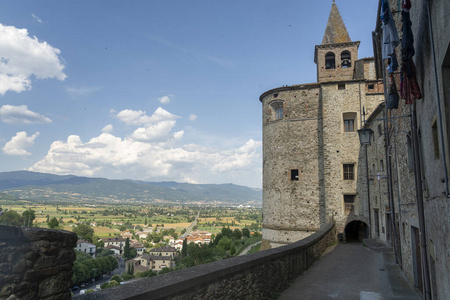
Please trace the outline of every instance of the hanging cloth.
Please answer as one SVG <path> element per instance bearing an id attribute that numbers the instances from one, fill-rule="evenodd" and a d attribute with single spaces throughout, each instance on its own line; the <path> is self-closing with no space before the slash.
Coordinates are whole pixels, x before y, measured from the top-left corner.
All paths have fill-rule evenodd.
<path id="1" fill-rule="evenodd" d="M 413 100 L 421 99 L 422 97 L 419 85 L 418 84 L 416 76 L 416 69 L 412 58 L 415 54 L 414 45 L 414 39 L 411 27 L 412 23 L 411 23 L 409 10 L 411 6 L 410 0 L 403 0 L 402 21 L 403 28 L 402 33 L 402 59 L 401 82 L 400 86 L 401 98 L 404 99 L 406 104 L 412 104 Z"/>
<path id="2" fill-rule="evenodd" d="M 396 86 L 394 78 L 393 73 L 390 73 L 389 76 L 389 94 L 387 104 L 388 109 L 398 109 L 399 97 Z"/>
<path id="3" fill-rule="evenodd" d="M 400 43 L 397 31 L 393 17 L 387 0 L 382 0 L 382 10 L 380 16 L 383 22 L 382 28 L 383 30 L 383 36 L 382 55 L 382 59 L 386 59 L 390 58 L 394 54 L 394 50 Z"/>

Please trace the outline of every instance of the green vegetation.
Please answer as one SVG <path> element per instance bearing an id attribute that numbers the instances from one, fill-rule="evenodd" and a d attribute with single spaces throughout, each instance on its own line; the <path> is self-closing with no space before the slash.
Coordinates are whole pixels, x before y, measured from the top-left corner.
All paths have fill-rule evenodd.
<path id="1" fill-rule="evenodd" d="M 89 282 L 94 278 L 99 277 L 112 271 L 118 267 L 118 263 L 116 258 L 109 256 L 97 258 L 93 258 L 89 255 L 79 251 L 76 251 L 76 259 L 73 268 L 72 285 L 78 285 Z"/>

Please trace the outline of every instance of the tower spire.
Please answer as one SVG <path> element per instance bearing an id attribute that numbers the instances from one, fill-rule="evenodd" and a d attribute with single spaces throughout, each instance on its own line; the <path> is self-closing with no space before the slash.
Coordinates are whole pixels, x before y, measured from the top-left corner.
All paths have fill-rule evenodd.
<path id="1" fill-rule="evenodd" d="M 351 41 L 350 37 L 343 21 L 339 11 L 335 2 L 335 0 L 333 2 L 328 20 L 326 29 L 323 38 L 322 45 L 331 44 L 346 43 Z"/>

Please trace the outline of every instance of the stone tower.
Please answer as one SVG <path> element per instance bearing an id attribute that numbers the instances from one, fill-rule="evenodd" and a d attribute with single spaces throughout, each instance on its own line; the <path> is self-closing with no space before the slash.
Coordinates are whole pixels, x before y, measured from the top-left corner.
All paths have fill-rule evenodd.
<path id="1" fill-rule="evenodd" d="M 362 167 L 360 161 L 360 146 L 357 130 L 361 125 L 361 116 L 362 106 L 369 114 L 383 98 L 382 83 L 376 80 L 374 62 L 373 58 L 358 59 L 359 42 L 352 42 L 336 5 L 333 1 L 322 44 L 315 46 L 315 62 L 317 66 L 317 83 L 302 84 L 276 88 L 263 93 L 260 97 L 263 107 L 263 234 L 262 250 L 291 243 L 304 238 L 318 230 L 328 222 L 336 222 L 338 231 L 342 233 L 349 222 L 357 221 L 368 225 L 367 208 L 361 199 L 368 199 L 356 193 L 356 183 L 359 179 L 358 168 Z"/>

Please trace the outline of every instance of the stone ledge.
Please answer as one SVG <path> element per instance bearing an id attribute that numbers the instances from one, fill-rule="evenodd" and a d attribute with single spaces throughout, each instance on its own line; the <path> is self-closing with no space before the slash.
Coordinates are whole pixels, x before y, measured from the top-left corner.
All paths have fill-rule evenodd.
<path id="1" fill-rule="evenodd" d="M 80 298 L 88 300 L 95 299 L 189 299 L 189 294 L 195 293 L 197 299 L 228 299 L 231 294 L 226 288 L 232 289 L 233 277 L 241 277 L 247 275 L 253 283 L 253 286 L 271 286 L 272 276 L 258 276 L 262 269 L 266 272 L 276 272 L 288 276 L 298 276 L 311 265 L 314 260 L 318 259 L 323 251 L 334 239 L 334 224 L 329 224 L 314 234 L 302 240 L 292 244 L 260 252 L 228 259 L 168 273 L 163 275 L 139 280 L 117 287 L 84 295 Z M 288 282 L 294 278 L 276 278 L 287 286 Z M 262 290 L 260 294 L 270 297 L 271 292 Z M 285 266 L 286 270 L 277 270 L 281 265 Z M 293 260 L 300 262 L 295 265 L 291 264 Z M 221 297 L 216 295 L 221 292 Z M 216 286 L 220 284 L 220 289 Z M 319 249 L 315 249 L 317 245 Z M 213 297 L 210 293 L 214 293 Z"/>

